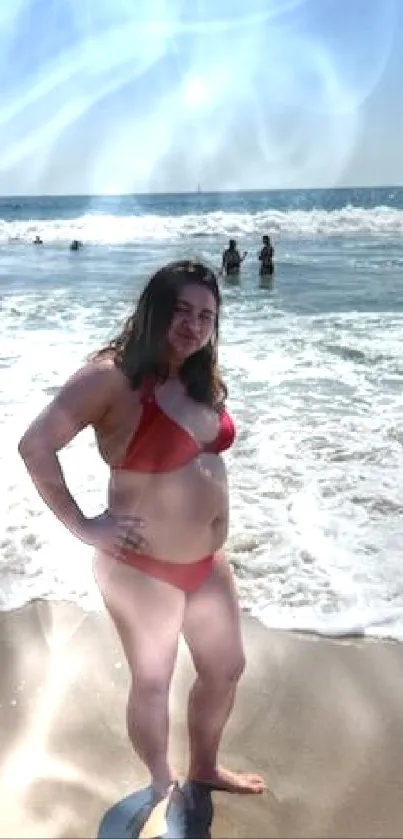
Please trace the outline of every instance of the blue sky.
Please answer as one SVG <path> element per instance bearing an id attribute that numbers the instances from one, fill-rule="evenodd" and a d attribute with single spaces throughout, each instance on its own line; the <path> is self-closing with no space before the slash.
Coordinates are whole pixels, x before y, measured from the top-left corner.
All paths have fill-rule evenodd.
<path id="1" fill-rule="evenodd" d="M 99 193 L 194 190 L 199 182 L 204 190 L 403 184 L 403 2 L 395 0 L 115 0 L 0 0 L 0 194 Z"/>

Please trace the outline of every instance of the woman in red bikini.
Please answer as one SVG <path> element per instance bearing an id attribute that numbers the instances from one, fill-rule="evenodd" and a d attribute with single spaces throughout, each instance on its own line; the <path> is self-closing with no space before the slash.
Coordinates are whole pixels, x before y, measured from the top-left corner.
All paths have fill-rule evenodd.
<path id="1" fill-rule="evenodd" d="M 224 405 L 227 390 L 218 372 L 217 359 L 220 295 L 215 275 L 201 263 L 185 261 L 169 264 L 154 275 L 142 293 L 136 309 L 119 335 L 68 380 L 52 403 L 34 421 L 21 440 L 18 449 L 43 500 L 66 527 L 83 542 L 95 548 L 94 571 L 107 608 L 118 630 L 133 678 L 128 699 L 127 717 L 129 737 L 138 756 L 148 766 L 156 796 L 165 796 L 176 780 L 168 759 L 168 695 L 181 632 L 189 646 L 197 676 L 189 697 L 188 720 L 190 744 L 189 778 L 230 792 L 259 793 L 266 787 L 260 776 L 234 773 L 218 765 L 217 754 L 222 731 L 232 709 L 237 684 L 244 667 L 238 603 L 231 568 L 222 551 L 228 529 L 228 503 L 226 469 L 220 453 L 231 446 L 236 431 Z M 107 511 L 92 519 L 85 518 L 66 486 L 57 453 L 88 425 L 94 428 L 100 454 L 110 469 Z"/>

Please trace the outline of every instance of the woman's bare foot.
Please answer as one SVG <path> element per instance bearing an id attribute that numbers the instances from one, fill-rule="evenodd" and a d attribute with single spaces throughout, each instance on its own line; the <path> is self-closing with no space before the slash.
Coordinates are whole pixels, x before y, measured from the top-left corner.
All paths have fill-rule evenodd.
<path id="1" fill-rule="evenodd" d="M 268 788 L 262 776 L 250 773 L 239 773 L 231 771 L 219 766 L 214 769 L 207 772 L 196 771 L 190 771 L 188 780 L 208 786 L 212 790 L 217 790 L 237 794 L 261 794 Z"/>

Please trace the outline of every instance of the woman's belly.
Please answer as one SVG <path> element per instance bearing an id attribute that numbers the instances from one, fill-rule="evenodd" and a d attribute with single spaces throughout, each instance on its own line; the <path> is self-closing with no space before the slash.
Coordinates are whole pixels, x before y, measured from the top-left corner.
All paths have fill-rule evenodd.
<path id="1" fill-rule="evenodd" d="M 149 546 L 149 555 L 174 562 L 192 562 L 218 550 L 225 541 L 228 523 L 228 496 L 226 468 L 221 457 L 210 454 L 203 454 L 180 469 L 167 473 L 144 474 L 121 470 L 112 472 L 109 488 L 109 508 L 111 512 L 140 518 L 143 523 L 141 535 Z"/>

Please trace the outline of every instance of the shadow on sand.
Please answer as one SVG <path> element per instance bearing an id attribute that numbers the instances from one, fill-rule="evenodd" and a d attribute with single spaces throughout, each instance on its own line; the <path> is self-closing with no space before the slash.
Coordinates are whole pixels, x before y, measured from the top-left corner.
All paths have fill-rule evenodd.
<path id="1" fill-rule="evenodd" d="M 192 782 L 187 782 L 180 787 L 168 807 L 153 803 L 151 786 L 129 795 L 118 802 L 103 815 L 96 839 L 210 839 L 213 811 L 211 792 L 208 787 Z"/>

